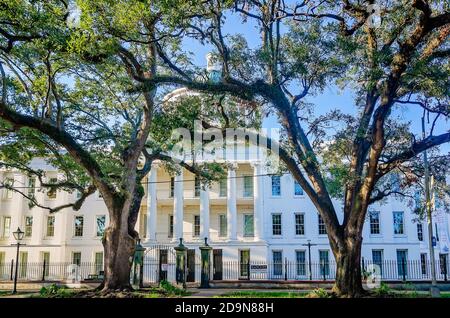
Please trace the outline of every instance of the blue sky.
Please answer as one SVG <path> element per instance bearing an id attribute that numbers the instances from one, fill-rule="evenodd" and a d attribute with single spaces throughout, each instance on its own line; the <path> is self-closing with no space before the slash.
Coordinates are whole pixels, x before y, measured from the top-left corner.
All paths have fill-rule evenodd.
<path id="1" fill-rule="evenodd" d="M 328 87 L 322 93 L 315 96 L 308 96 L 307 101 L 315 104 L 315 115 L 323 114 L 333 109 L 339 109 L 346 113 L 355 114 L 356 110 L 353 92 L 349 89 L 341 91 L 336 87 Z M 249 46 L 254 47 L 258 45 L 260 40 L 260 36 L 259 31 L 256 25 L 249 22 L 243 24 L 240 17 L 235 14 L 227 16 L 224 28 L 224 34 L 234 34 L 238 33 L 243 34 L 246 39 Z M 414 134 L 421 136 L 421 122 L 422 110 L 419 106 L 413 105 L 403 105 L 400 107 L 396 107 L 390 117 L 405 122 L 411 122 L 411 129 Z M 206 54 L 213 49 L 209 46 L 203 46 L 198 42 L 192 42 L 192 40 L 186 40 L 184 44 L 194 55 L 194 60 L 197 65 L 206 67 Z M 440 120 L 436 126 L 434 134 L 439 134 L 448 131 L 450 127 L 450 123 Z M 279 127 L 277 120 L 273 115 L 264 120 L 263 127 L 268 128 Z M 446 144 L 440 147 L 445 152 L 450 151 L 450 145 Z M 430 116 L 430 123 L 434 117 Z"/>

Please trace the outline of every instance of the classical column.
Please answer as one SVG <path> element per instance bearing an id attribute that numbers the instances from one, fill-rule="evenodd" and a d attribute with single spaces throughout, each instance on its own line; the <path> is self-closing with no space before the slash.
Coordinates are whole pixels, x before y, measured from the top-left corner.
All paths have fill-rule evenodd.
<path id="1" fill-rule="evenodd" d="M 175 175 L 174 180 L 174 200 L 173 209 L 174 207 L 173 213 L 174 219 L 173 217 L 174 227 L 174 239 L 178 242 L 180 238 L 183 238 L 183 172 L 181 169 L 181 173 Z"/>
<path id="2" fill-rule="evenodd" d="M 46 232 L 46 221 L 48 213 L 44 209 L 37 206 L 34 206 L 32 209 L 33 222 L 32 239 L 32 244 L 36 245 L 40 245 Z M 39 184 L 36 184 L 36 188 L 34 192 L 35 200 L 40 204 L 45 205 L 44 201 L 45 193 L 42 191 L 37 191 L 41 186 L 40 182 Z M 59 213 L 67 213 L 67 211 L 62 211 Z M 28 187 L 29 183 L 28 181 L 27 185 Z"/>
<path id="3" fill-rule="evenodd" d="M 25 225 L 23 217 L 23 208 L 25 199 L 20 193 L 13 191 L 12 197 L 10 205 L 10 210 L 12 214 L 10 232 L 10 238 L 13 238 L 12 232 L 16 231 L 19 226 L 23 232 L 25 229 Z M 13 180 L 13 186 L 18 188 L 26 191 L 25 175 L 21 173 L 14 173 Z"/>
<path id="4" fill-rule="evenodd" d="M 146 240 L 152 242 L 156 242 L 157 238 L 156 236 L 157 220 L 157 186 L 157 171 L 158 167 L 157 164 L 152 164 L 151 170 L 148 178 L 147 193 L 147 209 Z"/>
<path id="5" fill-rule="evenodd" d="M 204 185 L 204 189 L 203 190 L 203 186 L 200 191 L 200 235 L 202 239 L 206 239 L 205 238 L 209 239 L 209 214 L 210 210 L 209 205 L 209 187 L 208 185 Z"/>
<path id="6" fill-rule="evenodd" d="M 237 208 L 236 197 L 237 193 L 236 188 L 236 174 L 237 164 L 233 164 L 228 168 L 227 187 L 227 232 L 228 240 L 237 240 Z"/>
<path id="7" fill-rule="evenodd" d="M 254 237 L 255 241 L 264 240 L 263 223 L 263 201 L 262 203 L 263 195 L 263 186 L 262 182 L 263 180 L 261 176 L 262 174 L 262 167 L 261 163 L 256 161 L 251 164 L 254 170 L 253 185 L 254 207 Z"/>

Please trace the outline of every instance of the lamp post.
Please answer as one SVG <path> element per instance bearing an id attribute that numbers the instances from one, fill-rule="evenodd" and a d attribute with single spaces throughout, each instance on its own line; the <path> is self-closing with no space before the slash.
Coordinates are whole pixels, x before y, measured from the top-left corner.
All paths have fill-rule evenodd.
<path id="1" fill-rule="evenodd" d="M 20 242 L 23 238 L 24 236 L 24 232 L 20 230 L 19 226 L 17 229 L 13 234 L 14 237 L 17 242 L 18 243 L 12 245 L 17 245 L 16 257 L 15 272 L 14 281 L 14 285 L 12 294 L 16 294 L 17 292 L 17 288 L 16 290 L 17 285 L 18 269 L 19 256 Z"/>
<path id="2" fill-rule="evenodd" d="M 311 240 L 307 240 L 308 243 L 306 244 L 302 244 L 302 246 L 307 246 L 308 248 L 308 254 L 309 270 L 309 279 L 312 280 L 312 272 L 311 255 L 311 246 L 315 246 L 318 244 L 311 244 Z"/>

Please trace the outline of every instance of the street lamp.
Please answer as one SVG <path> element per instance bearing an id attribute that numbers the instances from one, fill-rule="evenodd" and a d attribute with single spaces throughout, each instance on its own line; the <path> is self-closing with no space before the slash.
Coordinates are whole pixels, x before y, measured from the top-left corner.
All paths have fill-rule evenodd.
<path id="1" fill-rule="evenodd" d="M 12 294 L 16 294 L 17 292 L 16 286 L 17 286 L 18 266 L 19 258 L 19 254 L 20 242 L 23 238 L 24 236 L 24 232 L 20 230 L 19 226 L 17 229 L 13 234 L 14 237 L 17 242 L 18 243 L 12 245 L 17 245 L 16 260 L 15 268 L 14 285 Z"/>
<path id="2" fill-rule="evenodd" d="M 302 244 L 302 246 L 307 246 L 308 248 L 308 252 L 309 268 L 309 279 L 312 280 L 312 272 L 311 255 L 311 246 L 315 246 L 318 244 L 311 244 L 311 240 L 307 240 L 308 243 L 306 244 Z"/>

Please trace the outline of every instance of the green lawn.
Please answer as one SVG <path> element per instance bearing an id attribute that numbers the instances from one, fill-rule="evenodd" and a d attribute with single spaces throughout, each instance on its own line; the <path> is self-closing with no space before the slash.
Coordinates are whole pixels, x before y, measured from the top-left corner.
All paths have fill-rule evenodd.
<path id="1" fill-rule="evenodd" d="M 234 292 L 228 293 L 222 295 L 214 296 L 217 298 L 301 298 L 305 297 L 308 293 L 292 292 L 272 292 L 252 291 L 242 291 L 238 292 Z"/>

